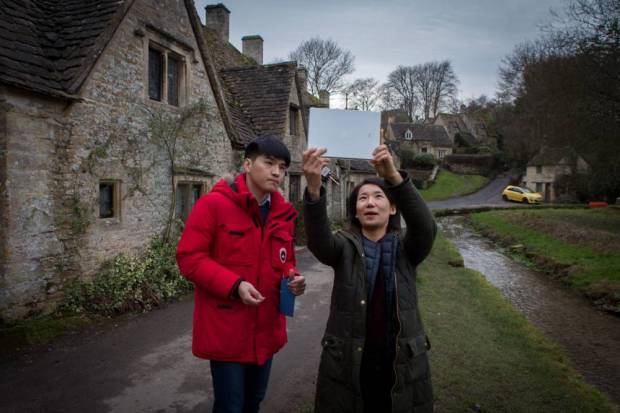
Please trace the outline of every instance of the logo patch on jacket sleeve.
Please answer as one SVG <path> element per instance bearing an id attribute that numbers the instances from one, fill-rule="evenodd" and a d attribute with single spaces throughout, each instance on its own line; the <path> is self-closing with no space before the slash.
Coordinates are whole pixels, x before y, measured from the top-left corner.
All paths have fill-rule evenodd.
<path id="1" fill-rule="evenodd" d="M 286 262 L 287 254 L 286 248 L 282 247 L 279 251 L 279 257 L 281 262 L 284 263 Z"/>

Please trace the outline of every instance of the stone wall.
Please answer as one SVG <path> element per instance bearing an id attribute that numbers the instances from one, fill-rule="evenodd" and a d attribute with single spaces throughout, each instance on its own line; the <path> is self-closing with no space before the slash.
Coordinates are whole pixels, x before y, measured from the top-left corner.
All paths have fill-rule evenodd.
<path id="1" fill-rule="evenodd" d="M 3 122 L 6 130 L 6 178 L 8 209 L 3 209 L 2 220 L 8 220 L 7 230 L 2 237 L 5 242 L 0 312 L 3 319 L 15 319 L 32 313 L 51 311 L 65 286 L 75 278 L 88 279 L 95 276 L 102 262 L 122 252 L 136 253 L 165 228 L 172 200 L 172 183 L 187 180 L 204 182 L 207 189 L 223 174 L 233 167 L 234 157 L 219 114 L 183 2 L 171 0 L 138 0 L 133 5 L 94 67 L 80 91 L 81 100 L 72 103 L 49 100 L 15 90 L 5 91 L 0 99 L 9 108 L 0 113 L 0 137 Z M 181 93 L 184 104 L 181 108 L 148 99 L 147 66 L 149 41 L 184 57 L 186 86 Z M 120 212 L 113 218 L 99 218 L 99 184 L 101 180 L 113 180 L 120 185 Z M 149 126 L 153 119 L 167 119 L 166 125 L 179 125 L 174 167 L 192 171 L 191 177 L 184 173 L 172 174 L 173 162 L 166 147 Z M 183 123 L 173 120 L 188 113 L 187 107 L 194 111 Z"/>
<path id="2" fill-rule="evenodd" d="M 65 103 L 27 94 L 14 89 L 4 88 L 2 92 L 6 137 L 6 172 L 3 178 L 5 206 L 2 210 L 4 246 L 3 251 L 2 299 L 0 303 L 3 318 L 16 318 L 39 306 L 43 301 L 57 297 L 64 270 L 71 267 L 72 256 L 63 256 L 64 249 L 71 227 L 71 204 L 64 205 L 65 199 L 58 199 L 65 185 L 62 181 L 62 163 L 67 146 L 67 126 L 62 113 Z"/>

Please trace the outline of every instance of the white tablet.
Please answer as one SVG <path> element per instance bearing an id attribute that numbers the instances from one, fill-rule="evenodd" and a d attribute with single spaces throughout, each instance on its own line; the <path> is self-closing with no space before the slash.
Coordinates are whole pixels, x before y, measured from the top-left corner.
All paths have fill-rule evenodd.
<path id="1" fill-rule="evenodd" d="M 350 159 L 372 159 L 372 151 L 380 144 L 380 113 L 375 112 L 317 108 L 310 108 L 308 148 L 327 148 L 326 157 Z"/>

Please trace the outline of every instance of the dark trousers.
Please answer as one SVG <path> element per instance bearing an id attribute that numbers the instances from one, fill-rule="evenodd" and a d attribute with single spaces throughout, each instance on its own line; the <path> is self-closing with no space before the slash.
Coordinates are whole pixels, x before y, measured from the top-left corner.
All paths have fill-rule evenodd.
<path id="1" fill-rule="evenodd" d="M 364 413 L 390 413 L 392 404 L 391 393 L 392 388 L 395 382 L 395 376 L 393 364 L 393 360 L 387 351 L 365 351 L 363 355 L 360 374 L 360 381 L 362 397 L 364 405 Z"/>
<path id="2" fill-rule="evenodd" d="M 213 413 L 255 413 L 259 411 L 259 406 L 265 395 L 269 377 L 272 359 L 260 366 L 259 365 L 217 361 L 212 360 L 210 363 L 214 392 L 214 398 Z"/>

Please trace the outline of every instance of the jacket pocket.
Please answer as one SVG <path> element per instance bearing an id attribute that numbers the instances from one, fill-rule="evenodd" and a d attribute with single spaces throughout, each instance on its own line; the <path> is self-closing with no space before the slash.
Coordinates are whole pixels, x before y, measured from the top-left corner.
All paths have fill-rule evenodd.
<path id="1" fill-rule="evenodd" d="M 284 270 L 286 263 L 292 261 L 294 252 L 293 249 L 293 238 L 287 231 L 278 231 L 273 233 L 271 240 L 271 261 L 272 267 L 278 270 Z M 287 276 L 289 274 L 283 274 Z"/>
<path id="2" fill-rule="evenodd" d="M 254 228 L 251 224 L 240 224 L 224 223 L 219 225 L 217 235 L 216 246 L 218 253 L 218 261 L 223 264 L 234 265 L 248 265 L 254 262 L 253 258 L 252 235 Z"/>
<path id="3" fill-rule="evenodd" d="M 206 317 L 205 324 L 201 327 L 205 333 L 206 345 L 206 351 L 213 356 L 225 359 L 233 357 L 247 356 L 244 353 L 248 344 L 248 333 L 247 329 L 248 321 L 248 307 L 238 300 L 215 300 L 210 302 L 206 312 Z"/>
<path id="4" fill-rule="evenodd" d="M 421 334 L 407 341 L 406 346 L 407 357 L 406 360 L 406 382 L 410 382 L 425 379 L 429 376 L 429 365 L 427 351 L 430 350 L 430 342 L 425 334 Z"/>
<path id="5" fill-rule="evenodd" d="M 321 342 L 323 348 L 319 368 L 319 375 L 327 378 L 341 382 L 345 382 L 346 375 L 345 370 L 346 370 L 344 348 L 344 340 L 334 336 L 329 335 L 325 335 Z"/>

